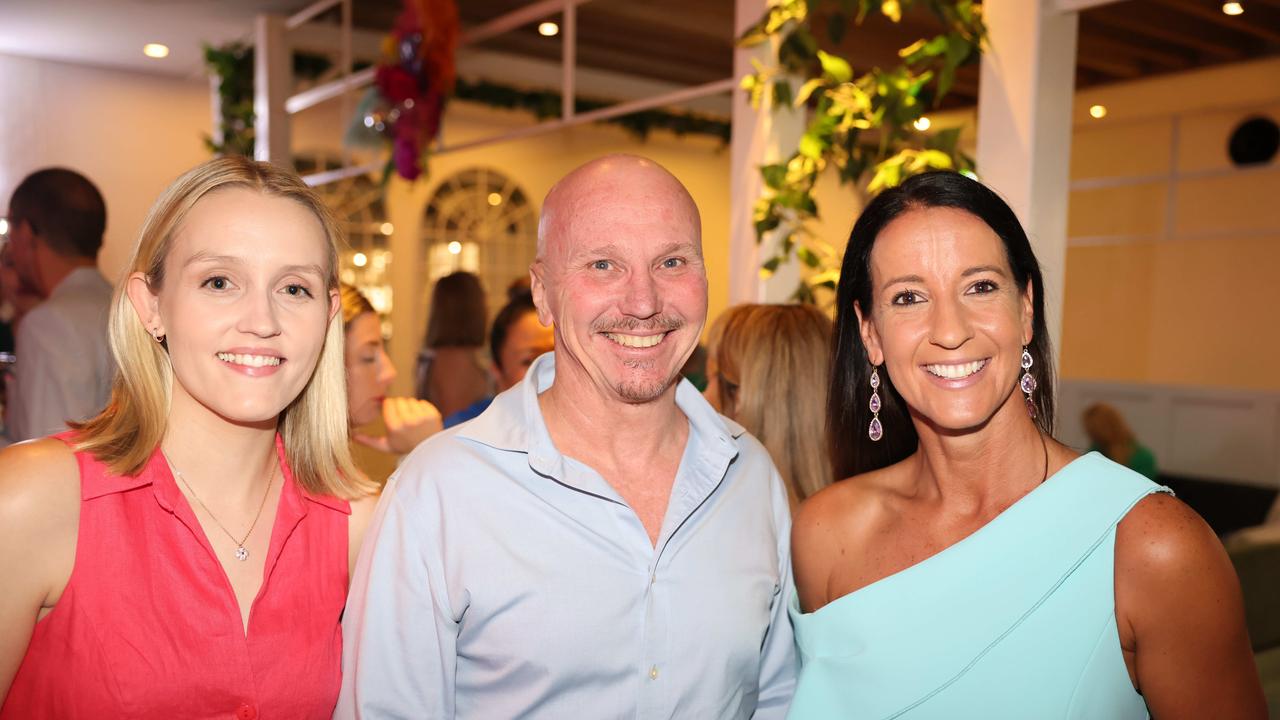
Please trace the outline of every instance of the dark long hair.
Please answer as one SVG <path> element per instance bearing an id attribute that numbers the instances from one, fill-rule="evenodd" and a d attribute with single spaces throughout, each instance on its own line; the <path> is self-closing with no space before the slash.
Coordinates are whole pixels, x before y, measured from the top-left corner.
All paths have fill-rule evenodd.
<path id="1" fill-rule="evenodd" d="M 835 478 L 847 477 L 895 464 L 915 452 L 919 440 L 906 405 L 885 369 L 880 370 L 882 407 L 879 413 L 885 436 L 877 443 L 868 438 L 871 366 L 854 307 L 856 302 L 865 314 L 872 307 L 871 250 L 877 238 L 889 223 L 911 210 L 943 207 L 966 211 L 984 222 L 1002 240 L 1014 279 L 1021 290 L 1030 282 L 1033 290 L 1033 339 L 1027 348 L 1033 359 L 1032 373 L 1038 385 L 1034 395 L 1036 422 L 1042 431 L 1052 436 L 1054 412 L 1052 352 L 1044 311 L 1044 288 L 1040 269 L 1026 234 L 1013 211 L 1000 196 L 979 182 L 958 173 L 942 171 L 913 176 L 900 185 L 882 192 L 867 205 L 853 227 L 844 257 L 838 289 L 828 406 L 828 439 Z"/>

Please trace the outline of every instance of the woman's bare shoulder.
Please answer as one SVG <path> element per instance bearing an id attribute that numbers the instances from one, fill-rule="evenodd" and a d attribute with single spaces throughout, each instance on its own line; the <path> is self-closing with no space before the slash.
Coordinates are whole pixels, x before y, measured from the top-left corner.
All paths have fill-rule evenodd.
<path id="1" fill-rule="evenodd" d="M 904 462 L 840 480 L 805 500 L 797 512 L 794 524 L 797 529 L 803 527 L 809 532 L 838 527 L 847 532 L 850 528 L 866 528 L 870 520 L 881 514 L 892 501 L 906 492 L 906 484 L 909 479 Z"/>
<path id="2" fill-rule="evenodd" d="M 54 438 L 45 438 L 9 446 L 0 451 L 0 524 L 34 522 L 52 512 L 78 511 L 80 495 L 80 481 L 78 464 L 73 451 L 63 442 Z"/>
<path id="3" fill-rule="evenodd" d="M 14 584 L 15 591 L 42 594 L 55 592 L 60 584 L 64 584 L 73 561 L 80 514 L 80 483 L 78 463 L 73 452 L 60 440 L 48 438 L 10 446 L 0 451 L 0 575 Z"/>

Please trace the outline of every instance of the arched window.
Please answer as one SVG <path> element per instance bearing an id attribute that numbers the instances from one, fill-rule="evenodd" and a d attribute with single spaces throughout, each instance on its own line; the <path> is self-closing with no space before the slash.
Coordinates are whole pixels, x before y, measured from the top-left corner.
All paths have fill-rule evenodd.
<path id="1" fill-rule="evenodd" d="M 428 280 L 423 289 L 424 307 L 435 280 L 455 271 L 464 270 L 478 274 L 484 286 L 490 314 L 494 314 L 507 300 L 506 288 L 517 278 L 526 278 L 536 250 L 537 217 L 526 194 L 515 182 L 497 170 L 480 167 L 461 171 L 444 180 L 436 189 L 424 212 L 422 240 L 428 265 Z"/>

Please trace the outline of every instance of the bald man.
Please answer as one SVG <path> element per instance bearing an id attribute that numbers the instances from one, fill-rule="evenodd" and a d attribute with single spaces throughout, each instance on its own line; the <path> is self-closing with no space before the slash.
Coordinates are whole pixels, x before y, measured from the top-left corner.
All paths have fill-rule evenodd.
<path id="1" fill-rule="evenodd" d="M 790 603 L 789 512 L 785 489 L 764 448 L 739 426 L 719 416 L 678 372 L 698 342 L 706 316 L 707 288 L 698 211 L 686 189 L 668 171 L 640 157 L 612 155 L 584 165 L 561 180 L 545 199 L 531 284 L 540 320 L 554 327 L 556 350 L 537 359 L 521 384 L 501 394 L 479 418 L 433 437 L 412 453 L 388 483 L 355 573 L 344 623 L 344 677 L 337 718 L 686 718 L 697 719 L 782 718 L 793 694 L 795 659 L 787 609 Z"/>

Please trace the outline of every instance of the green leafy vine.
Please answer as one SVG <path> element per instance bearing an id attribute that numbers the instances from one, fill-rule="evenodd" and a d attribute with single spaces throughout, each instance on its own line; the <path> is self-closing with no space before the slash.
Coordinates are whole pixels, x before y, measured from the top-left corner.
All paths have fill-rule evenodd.
<path id="1" fill-rule="evenodd" d="M 739 39 L 739 46 L 752 47 L 773 43 L 772 64 L 756 63 L 754 73 L 744 78 L 742 86 L 758 109 L 769 99 L 776 111 L 809 108 L 808 125 L 794 152 L 784 161 L 759 167 L 765 188 L 753 207 L 753 220 L 758 243 L 771 236 L 777 240 L 760 271 L 767 278 L 793 256 L 810 271 L 793 296 L 799 301 L 815 302 L 817 288 L 835 289 L 839 274 L 840 251 L 814 234 L 808 223 L 819 216 L 814 187 L 820 175 L 831 166 L 842 181 L 869 197 L 911 175 L 933 169 L 973 170 L 972 160 L 957 149 L 961 127 L 926 134 L 914 124 L 952 88 L 958 67 L 977 58 L 987 35 L 978 3 L 973 0 L 773 0 L 765 15 Z M 851 25 L 859 25 L 873 12 L 897 22 L 916 7 L 931 14 L 943 25 L 941 34 L 918 41 L 899 51 L 900 65 L 856 74 L 849 60 L 823 50 L 811 28 L 812 8 L 827 11 L 827 31 L 832 45 L 839 43 Z M 793 93 L 792 79 L 803 80 Z"/>

